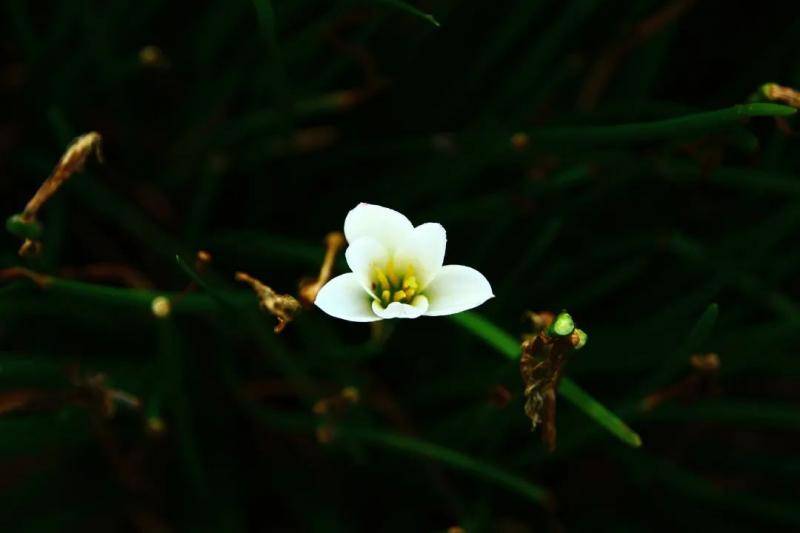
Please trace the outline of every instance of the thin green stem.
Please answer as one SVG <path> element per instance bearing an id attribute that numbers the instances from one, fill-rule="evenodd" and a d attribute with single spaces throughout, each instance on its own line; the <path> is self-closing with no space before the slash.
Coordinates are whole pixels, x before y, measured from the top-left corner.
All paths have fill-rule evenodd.
<path id="1" fill-rule="evenodd" d="M 547 490 L 524 479 L 492 465 L 455 450 L 409 436 L 380 431 L 364 429 L 348 429 L 343 434 L 365 442 L 374 444 L 384 448 L 423 457 L 437 461 L 485 480 L 493 482 L 510 489 L 541 505 L 549 506 L 553 498 Z"/>
<path id="2" fill-rule="evenodd" d="M 351 439 L 405 454 L 423 457 L 446 465 L 484 480 L 492 482 L 509 489 L 525 497 L 538 504 L 548 507 L 552 506 L 552 496 L 548 490 L 500 468 L 453 449 L 409 436 L 387 431 L 370 429 L 346 424 L 336 424 L 335 433 L 338 437 Z M 253 415 L 263 423 L 289 431 L 304 433 L 315 429 L 319 423 L 318 419 L 305 414 L 288 413 L 266 408 L 253 408 Z"/>
<path id="3" fill-rule="evenodd" d="M 400 0 L 378 0 L 378 2 L 426 21 L 436 27 L 440 27 L 440 24 L 434 16 L 428 13 L 426 13 Z"/>
<path id="4" fill-rule="evenodd" d="M 748 117 L 771 116 L 775 117 L 788 116 L 796 113 L 796 109 L 783 105 L 764 103 L 757 104 L 742 104 L 715 111 L 698 113 L 664 120 L 608 126 L 579 126 L 547 127 L 531 130 L 530 138 L 540 142 L 615 143 L 644 142 L 684 137 L 716 130 L 735 124 Z"/>

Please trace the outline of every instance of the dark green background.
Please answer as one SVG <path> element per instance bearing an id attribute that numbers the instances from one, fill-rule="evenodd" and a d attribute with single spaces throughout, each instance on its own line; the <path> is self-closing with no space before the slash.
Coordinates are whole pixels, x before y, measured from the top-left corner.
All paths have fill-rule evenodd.
<path id="1" fill-rule="evenodd" d="M 668 1 L 424 1 L 413 7 L 400 1 L 225 0 L 200 2 L 3 0 L 0 11 L 0 201 L 6 216 L 20 211 L 74 136 L 94 129 L 104 135 L 105 165 L 91 164 L 42 209 L 44 253 L 30 262 L 16 257 L 19 240 L 7 233 L 0 240 L 1 266 L 21 265 L 68 280 L 95 262 L 125 264 L 142 272 L 159 291 L 179 292 L 191 281 L 174 257 L 208 249 L 215 259 L 195 300 L 206 307 L 159 322 L 149 314 L 149 293 L 40 289 L 25 281 L 0 285 L 0 392 L 72 390 L 65 368 L 77 362 L 83 375 L 105 373 L 110 384 L 143 399 L 144 414 L 121 407 L 111 420 L 71 401 L 44 409 L 19 409 L 0 415 L 0 520 L 5 531 L 442 531 L 457 524 L 471 531 L 760 531 L 798 528 L 800 290 L 798 139 L 770 117 L 719 121 L 699 114 L 748 102 L 762 83 L 800 84 L 800 16 L 790 4 Z M 346 212 L 362 200 L 399 209 L 415 222 L 440 221 L 448 231 L 447 262 L 473 265 L 489 278 L 497 296 L 477 311 L 514 336 L 526 332 L 523 311 L 568 308 L 590 341 L 569 363 L 567 374 L 639 432 L 645 444 L 629 448 L 563 399 L 559 405 L 559 450 L 548 455 L 524 416 L 518 366 L 446 317 L 389 323 L 385 343 L 371 342 L 369 328 L 309 311 L 275 338 L 272 317 L 257 314 L 255 298 L 231 280 L 234 270 L 246 270 L 284 293 L 318 269 L 326 232 L 341 228 Z M 689 354 L 713 351 L 720 354 L 719 392 L 667 403 L 648 415 L 637 410 L 642 397 L 689 374 Z M 313 402 L 350 385 L 360 388 L 362 401 L 330 424 L 346 428 L 328 445 L 316 441 Z M 549 508 L 489 475 L 493 468 L 551 491 L 556 506 Z M 164 65 L 143 66 L 138 52 L 149 44 L 163 49 Z M 514 394 L 505 409 L 489 404 L 488 393 L 500 383 Z M 335 104 L 338 91 L 362 91 L 366 98 L 348 109 Z M 611 58 L 607 83 L 586 99 L 594 74 Z M 146 432 L 143 417 L 162 417 L 167 431 L 158 437 Z M 516 130 L 530 133 L 529 147 L 514 151 L 509 140 Z M 713 329 L 701 317 L 713 301 L 720 305 Z M 311 147 L 297 141 L 311 131 L 324 141 Z M 641 124 L 686 115 L 687 122 Z M 653 32 L 642 23 L 669 18 Z M 254 387 L 271 394 L 243 395 Z"/>

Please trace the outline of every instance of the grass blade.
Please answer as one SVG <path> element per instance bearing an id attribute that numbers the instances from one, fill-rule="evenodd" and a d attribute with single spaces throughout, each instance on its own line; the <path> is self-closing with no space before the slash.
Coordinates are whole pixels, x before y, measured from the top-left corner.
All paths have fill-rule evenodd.
<path id="1" fill-rule="evenodd" d="M 690 423 L 709 422 L 720 424 L 727 424 L 739 427 L 756 428 L 765 428 L 789 431 L 800 431 L 800 413 L 795 406 L 783 403 L 742 400 L 727 398 L 723 400 L 708 400 L 694 403 L 690 406 L 670 404 L 662 406 L 643 416 L 643 420 L 654 422 L 686 422 Z"/>
<path id="2" fill-rule="evenodd" d="M 782 117 L 794 114 L 797 110 L 788 106 L 762 103 L 763 104 L 742 104 L 719 110 L 688 115 L 664 120 L 608 126 L 580 126 L 546 127 L 530 131 L 530 138 L 542 142 L 564 142 L 605 144 L 645 142 L 685 137 L 722 129 L 749 117 Z"/>
<path id="3" fill-rule="evenodd" d="M 370 443 L 389 449 L 420 456 L 437 461 L 485 480 L 493 482 L 512 490 L 541 505 L 550 506 L 552 497 L 547 490 L 524 479 L 499 468 L 452 449 L 404 435 L 396 434 L 373 430 L 351 429 L 344 433 L 365 442 Z"/>
<path id="4" fill-rule="evenodd" d="M 719 309 L 717 303 L 713 303 L 708 306 L 692 329 L 687 340 L 686 347 L 686 351 L 691 353 L 695 350 L 699 349 L 702 344 L 709 336 L 717 320 Z"/>
<path id="5" fill-rule="evenodd" d="M 440 24 L 433 15 L 426 13 L 400 0 L 378 0 L 378 2 L 385 5 L 409 14 L 426 21 L 436 27 L 440 27 Z"/>
<path id="6" fill-rule="evenodd" d="M 635 432 L 623 421 L 599 402 L 592 397 L 573 381 L 568 378 L 563 378 L 560 382 L 559 389 L 559 393 L 600 425 L 605 428 L 611 433 L 627 444 L 634 447 L 640 447 L 642 443 L 641 437 Z"/>
<path id="7" fill-rule="evenodd" d="M 640 447 L 642 443 L 640 436 L 628 426 L 621 419 L 592 397 L 569 378 L 563 378 L 560 383 L 559 392 L 562 396 L 622 441 L 634 447 Z M 520 344 L 514 337 L 476 313 L 464 312 L 449 317 L 455 322 L 481 339 L 511 360 L 517 360 L 520 356 Z"/>

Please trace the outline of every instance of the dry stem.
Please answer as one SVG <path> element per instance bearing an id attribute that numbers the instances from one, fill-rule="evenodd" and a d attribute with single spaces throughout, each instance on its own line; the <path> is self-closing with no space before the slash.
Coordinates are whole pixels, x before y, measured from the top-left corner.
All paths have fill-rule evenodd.
<path id="1" fill-rule="evenodd" d="M 98 161 L 103 162 L 101 148 L 102 138 L 98 132 L 91 132 L 77 138 L 67 149 L 50 175 L 41 185 L 37 191 L 27 204 L 20 216 L 23 221 L 29 223 L 35 222 L 37 214 L 41 208 L 57 191 L 70 176 L 76 172 L 82 171 L 86 161 L 90 155 L 94 154 Z M 38 253 L 42 247 L 40 242 L 26 238 L 19 251 L 20 256 L 25 256 Z"/>
<path id="2" fill-rule="evenodd" d="M 0 270 L 0 281 L 4 281 L 24 278 L 32 281 L 41 288 L 46 288 L 51 281 L 50 277 L 30 270 L 22 267 L 11 267 Z"/>
<path id="3" fill-rule="evenodd" d="M 301 281 L 299 289 L 299 299 L 305 307 L 311 307 L 313 304 L 319 291 L 322 287 L 331 277 L 336 256 L 346 243 L 344 235 L 340 232 L 331 232 L 325 237 L 325 241 L 327 249 L 319 275 L 316 280 L 305 280 Z"/>

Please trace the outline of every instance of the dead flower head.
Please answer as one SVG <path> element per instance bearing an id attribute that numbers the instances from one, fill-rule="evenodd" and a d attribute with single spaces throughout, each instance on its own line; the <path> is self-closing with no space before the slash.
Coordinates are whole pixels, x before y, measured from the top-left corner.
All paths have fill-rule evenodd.
<path id="1" fill-rule="evenodd" d="M 532 424 L 532 430 L 542 424 L 542 439 L 551 451 L 555 449 L 556 437 L 555 415 L 556 411 L 556 390 L 569 354 L 585 345 L 587 336 L 582 330 L 576 329 L 572 318 L 567 312 L 563 311 L 556 315 L 550 312 L 528 313 L 528 317 L 533 325 L 533 334 L 527 337 L 522 344 L 521 349 L 520 370 L 524 387 L 525 405 L 524 409 Z"/>

